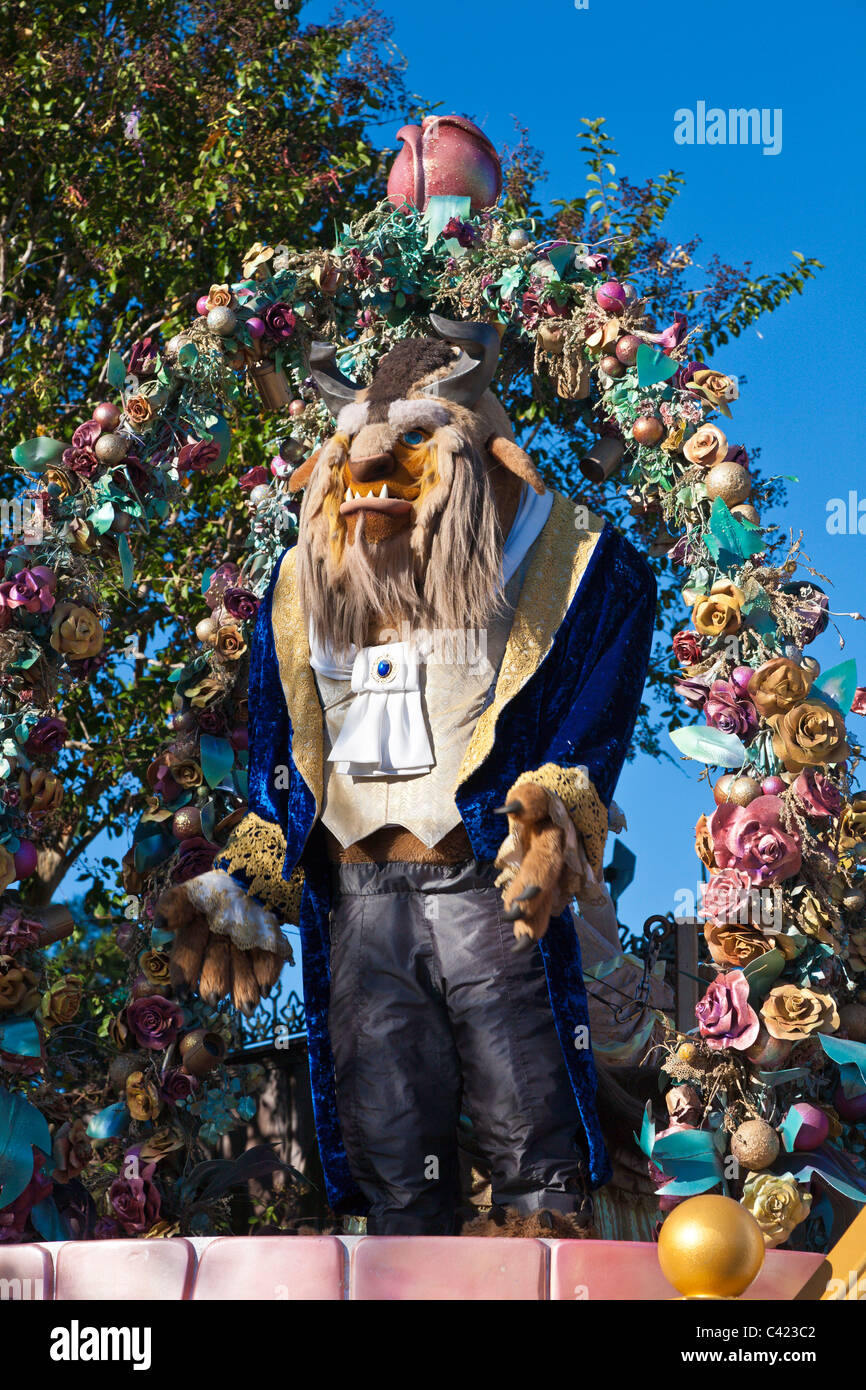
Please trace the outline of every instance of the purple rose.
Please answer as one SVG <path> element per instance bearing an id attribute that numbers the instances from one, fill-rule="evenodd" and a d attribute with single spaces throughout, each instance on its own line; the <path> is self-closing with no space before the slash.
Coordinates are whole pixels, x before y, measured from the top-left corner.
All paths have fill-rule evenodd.
<path id="1" fill-rule="evenodd" d="M 673 653 L 680 664 L 687 665 L 697 664 L 702 659 L 702 650 L 700 642 L 696 634 L 688 630 L 683 630 L 674 634 L 672 640 Z"/>
<path id="2" fill-rule="evenodd" d="M 184 1019 L 179 1006 L 160 995 L 151 995 L 131 1000 L 126 1007 L 126 1021 L 135 1036 L 139 1046 L 156 1051 L 163 1050 L 175 1041 Z"/>
<path id="3" fill-rule="evenodd" d="M 31 756 L 49 755 L 57 752 L 62 749 L 66 741 L 67 729 L 66 721 L 60 718 L 52 717 L 44 717 L 38 721 L 31 731 L 25 745 L 26 752 Z"/>
<path id="4" fill-rule="evenodd" d="M 233 587 L 225 590 L 222 601 L 225 611 L 232 617 L 238 620 L 245 620 L 253 617 L 258 609 L 259 601 L 253 594 L 243 588 Z"/>
<path id="5" fill-rule="evenodd" d="M 758 1036 L 760 1021 L 748 1001 L 749 991 L 748 981 L 742 971 L 736 970 L 717 976 L 695 1008 L 700 1034 L 711 1050 L 734 1049 L 742 1052 L 752 1046 Z"/>
<path id="6" fill-rule="evenodd" d="M 253 488 L 260 485 L 269 483 L 271 479 L 265 466 L 259 465 L 248 470 L 238 478 L 238 486 L 245 491 L 249 491 Z"/>
<path id="7" fill-rule="evenodd" d="M 818 586 L 807 581 L 793 581 L 783 586 L 782 593 L 794 595 L 799 601 L 796 607 L 796 615 L 800 625 L 800 640 L 804 646 L 812 642 L 823 633 L 828 624 L 829 601 L 827 596 Z"/>
<path id="8" fill-rule="evenodd" d="M 8 905 L 0 911 L 0 955 L 14 955 L 20 952 L 37 946 L 41 935 L 41 923 L 24 917 L 19 909 Z"/>
<path id="9" fill-rule="evenodd" d="M 198 1078 L 188 1074 L 179 1068 L 173 1068 L 166 1072 L 162 1082 L 162 1097 L 169 1104 L 175 1104 L 179 1101 L 185 1101 L 190 1099 L 198 1089 L 200 1084 Z"/>
<path id="10" fill-rule="evenodd" d="M 445 239 L 455 239 L 462 248 L 467 249 L 472 247 L 477 238 L 478 234 L 475 228 L 453 216 L 443 228 L 441 234 Z"/>
<path id="11" fill-rule="evenodd" d="M 77 427 L 72 437 L 72 447 L 76 449 L 91 449 L 102 432 L 102 428 L 98 420 L 89 419 Z"/>
<path id="12" fill-rule="evenodd" d="M 98 471 L 100 467 L 99 461 L 92 449 L 72 447 L 66 449 L 62 456 L 62 461 L 65 467 L 79 476 L 87 480 L 91 479 Z"/>
<path id="13" fill-rule="evenodd" d="M 841 791 L 823 774 L 810 767 L 801 772 L 793 784 L 794 794 L 803 806 L 806 816 L 811 819 L 822 820 L 835 819 L 841 812 L 843 802 Z"/>
<path id="14" fill-rule="evenodd" d="M 296 316 L 288 304 L 279 302 L 270 306 L 263 315 L 267 336 L 273 340 L 280 342 L 286 341 L 293 336 L 296 323 Z"/>
<path id="15" fill-rule="evenodd" d="M 22 608 L 31 613 L 40 613 L 49 612 L 55 605 L 54 591 L 56 584 L 56 577 L 52 569 L 44 566 L 38 566 L 20 571 L 11 580 L 0 583 L 0 606 L 11 608 Z"/>
<path id="16" fill-rule="evenodd" d="M 182 447 L 177 456 L 177 467 L 179 472 L 191 471 L 202 472 L 206 471 L 219 456 L 220 450 L 219 445 L 213 441 L 200 441 L 192 440 Z"/>
<path id="17" fill-rule="evenodd" d="M 141 1176 L 136 1178 L 119 1177 L 112 1183 L 108 1194 L 110 1207 L 123 1233 L 127 1235 L 143 1234 L 153 1226 L 159 1218 L 161 1207 L 161 1199 L 158 1191 L 151 1181 L 155 1166 L 151 1164 L 141 1170 Z"/>
<path id="18" fill-rule="evenodd" d="M 707 682 L 699 677 L 677 677 L 674 682 L 675 693 L 686 702 L 693 709 L 700 710 L 706 702 L 709 692 Z"/>
<path id="19" fill-rule="evenodd" d="M 733 734 L 747 742 L 757 730 L 758 716 L 755 706 L 745 693 L 735 684 L 727 681 L 714 681 L 711 686 L 704 710 L 705 717 L 708 724 L 726 733 Z"/>
<path id="20" fill-rule="evenodd" d="M 225 730 L 226 720 L 224 713 L 217 709 L 208 707 L 196 713 L 197 724 L 200 731 L 207 734 L 219 734 Z"/>
<path id="21" fill-rule="evenodd" d="M 709 825 L 716 862 L 720 869 L 733 868 L 743 870 L 756 886 L 765 886 L 783 881 L 799 873 L 802 861 L 800 842 L 797 836 L 784 830 L 780 821 L 783 804 L 778 796 L 760 795 L 745 806 L 727 803 L 718 806 L 712 816 Z"/>
<path id="22" fill-rule="evenodd" d="M 725 457 L 725 461 L 733 462 L 738 464 L 745 468 L 749 468 L 749 457 L 744 445 L 733 445 L 729 447 Z"/>
<path id="23" fill-rule="evenodd" d="M 208 871 L 213 867 L 213 861 L 220 847 L 201 837 L 191 837 L 181 842 L 179 853 L 179 860 L 172 874 L 172 883 L 181 883 Z"/>

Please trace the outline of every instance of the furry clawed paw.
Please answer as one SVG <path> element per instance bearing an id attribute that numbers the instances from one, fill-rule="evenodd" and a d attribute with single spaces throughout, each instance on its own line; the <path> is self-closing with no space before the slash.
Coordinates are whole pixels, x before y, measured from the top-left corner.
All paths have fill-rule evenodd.
<path id="1" fill-rule="evenodd" d="M 589 1216 L 583 1212 L 569 1213 L 547 1209 L 543 1209 L 529 1213 L 522 1213 L 512 1207 L 492 1209 L 489 1215 L 480 1215 L 463 1224 L 459 1235 L 494 1238 L 591 1239 L 596 1237 Z"/>

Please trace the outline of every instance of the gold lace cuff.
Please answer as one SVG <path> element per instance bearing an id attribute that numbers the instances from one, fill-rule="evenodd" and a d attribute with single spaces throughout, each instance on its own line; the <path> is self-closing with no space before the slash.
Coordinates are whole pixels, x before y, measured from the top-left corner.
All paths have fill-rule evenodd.
<path id="1" fill-rule="evenodd" d="M 608 813 L 585 769 L 580 767 L 568 768 L 549 763 L 536 770 L 523 773 L 515 782 L 508 793 L 507 801 L 517 795 L 520 784 L 533 783 L 560 798 L 576 831 L 580 835 L 587 858 L 597 881 L 602 882 L 604 852 L 608 830 Z"/>
<path id="2" fill-rule="evenodd" d="M 250 811 L 231 833 L 224 849 L 214 864 L 230 874 L 239 873 L 244 879 L 247 895 L 258 898 L 280 921 L 294 924 L 298 922 L 304 877 L 303 869 L 298 865 L 287 882 L 281 875 L 286 851 L 285 837 L 279 827 Z"/>

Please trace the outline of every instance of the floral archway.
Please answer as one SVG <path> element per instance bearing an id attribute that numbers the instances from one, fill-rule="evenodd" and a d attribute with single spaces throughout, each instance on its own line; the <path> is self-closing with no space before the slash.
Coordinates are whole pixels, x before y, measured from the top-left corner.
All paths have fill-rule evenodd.
<path id="1" fill-rule="evenodd" d="M 246 798 L 245 660 L 255 611 L 275 559 L 297 532 L 286 475 L 315 449 L 331 423 L 308 375 L 309 345 L 320 338 L 338 342 L 342 369 L 361 381 L 394 341 L 423 331 L 429 311 L 495 323 L 502 333 L 501 377 L 531 379 L 536 393 L 570 401 L 597 435 L 570 486 L 579 502 L 584 482 L 626 489 L 632 511 L 652 532 L 652 547 L 681 573 L 685 624 L 674 640 L 678 692 L 697 717 L 672 735 L 679 752 L 715 774 L 695 838 L 707 879 L 701 911 L 707 957 L 695 1029 L 685 1036 L 667 1025 L 658 1050 L 669 1122 L 658 1130 L 648 1113 L 640 1142 L 655 1171 L 664 1207 L 691 1193 L 722 1189 L 751 1208 L 771 1246 L 785 1242 L 829 1191 L 855 1203 L 866 1200 L 862 1155 L 866 1109 L 866 918 L 863 887 L 866 796 L 855 789 L 859 747 L 845 727 L 849 711 L 866 712 L 853 661 L 822 672 L 805 650 L 827 624 L 827 599 L 798 555 L 762 526 L 746 448 L 731 441 L 737 379 L 694 358 L 685 316 L 659 329 L 639 291 L 639 272 L 617 276 L 617 247 L 536 242 L 532 224 L 510 221 L 496 200 L 495 169 L 474 129 L 458 121 L 460 161 L 471 185 L 420 197 L 411 179 L 323 251 L 254 245 L 235 284 L 211 285 L 188 328 L 163 344 L 143 341 L 126 362 L 112 353 L 105 370 L 110 394 L 66 441 L 45 432 L 14 449 L 31 529 L 7 546 L 0 595 L 0 652 L 4 671 L 0 882 L 7 893 L 0 920 L 0 1158 L 4 1159 L 0 1235 L 16 1239 L 69 1233 L 55 1198 L 66 1185 L 95 1171 L 102 1233 L 151 1235 L 194 1229 L 207 1147 L 254 1115 L 259 1073 L 225 1067 L 229 1014 L 171 996 L 165 933 L 153 911 L 160 890 L 208 868 Z M 129 910 L 117 940 L 128 961 L 129 997 L 111 1022 L 110 1100 L 96 1114 L 50 1127 L 51 1105 L 33 1103 L 47 1038 L 73 1021 L 83 981 L 58 978 L 45 990 L 43 974 L 64 915 L 26 907 L 26 878 L 34 869 L 40 828 L 62 803 L 63 787 L 51 764 L 64 741 L 63 690 L 120 647 L 98 579 L 107 569 L 126 593 L 135 588 L 136 537 L 186 504 L 191 477 L 221 474 L 230 458 L 232 414 L 243 393 L 253 391 L 279 420 L 274 455 L 238 477 L 250 527 L 238 557 L 200 575 L 209 614 L 196 625 L 197 648 L 171 673 L 174 713 L 163 753 L 143 772 L 148 797 L 125 865 Z"/>

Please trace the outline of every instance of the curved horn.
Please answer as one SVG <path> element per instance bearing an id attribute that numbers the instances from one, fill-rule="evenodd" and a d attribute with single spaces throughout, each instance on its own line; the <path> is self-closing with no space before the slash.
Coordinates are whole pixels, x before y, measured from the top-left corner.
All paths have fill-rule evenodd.
<path id="1" fill-rule="evenodd" d="M 358 401 L 362 393 L 351 381 L 342 374 L 336 364 L 336 349 L 331 343 L 316 342 L 311 345 L 310 356 L 310 372 L 328 409 L 335 418 L 344 406 Z"/>
<path id="2" fill-rule="evenodd" d="M 461 347 L 461 352 L 450 374 L 431 383 L 423 389 L 426 394 L 440 397 L 465 406 L 474 406 L 492 381 L 498 361 L 500 349 L 500 336 L 494 327 L 486 323 L 450 321 L 436 314 L 430 314 L 430 323 L 437 335 L 446 341 Z M 480 351 L 481 357 L 466 352 L 464 345 L 475 349 L 476 354 Z"/>

